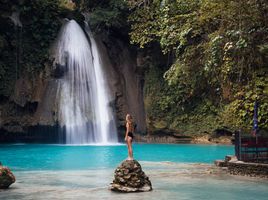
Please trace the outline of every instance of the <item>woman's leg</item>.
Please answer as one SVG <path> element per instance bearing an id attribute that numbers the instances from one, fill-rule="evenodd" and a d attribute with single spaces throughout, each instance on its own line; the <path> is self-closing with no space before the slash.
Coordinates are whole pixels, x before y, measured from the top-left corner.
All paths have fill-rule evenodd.
<path id="1" fill-rule="evenodd" d="M 127 136 L 126 145 L 127 143 L 128 153 L 128 158 L 127 159 L 131 158 L 130 157 L 129 152 L 129 147 L 130 149 L 129 144 L 128 138 Z"/>
<path id="2" fill-rule="evenodd" d="M 127 141 L 128 151 L 128 155 L 129 159 L 133 159 L 133 155 L 132 144 L 132 138 L 128 136 Z"/>

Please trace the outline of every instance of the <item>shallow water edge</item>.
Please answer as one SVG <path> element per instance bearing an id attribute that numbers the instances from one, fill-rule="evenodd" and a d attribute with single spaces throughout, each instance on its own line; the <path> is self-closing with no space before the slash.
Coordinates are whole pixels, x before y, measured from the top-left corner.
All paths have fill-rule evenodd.
<path id="1" fill-rule="evenodd" d="M 11 189 L 0 191 L 0 199 L 46 199 L 50 198 L 55 199 L 115 199 L 121 198 L 128 199 L 188 199 L 225 199 L 254 199 L 263 200 L 267 198 L 268 193 L 267 189 L 268 185 L 268 180 L 255 179 L 246 177 L 238 177 L 229 175 L 223 171 L 220 171 L 212 165 L 208 164 L 192 164 L 165 162 L 146 162 L 141 162 L 143 169 L 150 178 L 153 185 L 153 192 L 123 194 L 111 192 L 107 187 L 113 178 L 113 168 L 105 169 L 83 170 L 68 171 L 64 170 L 54 171 L 49 170 L 31 171 L 20 171 L 16 172 L 17 182 L 11 186 Z"/>

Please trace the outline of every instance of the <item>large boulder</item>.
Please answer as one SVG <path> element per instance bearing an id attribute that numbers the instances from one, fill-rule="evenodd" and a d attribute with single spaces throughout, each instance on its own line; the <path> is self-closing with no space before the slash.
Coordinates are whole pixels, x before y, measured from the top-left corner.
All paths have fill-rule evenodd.
<path id="1" fill-rule="evenodd" d="M 151 191 L 152 189 L 152 185 L 149 179 L 142 170 L 141 165 L 135 160 L 125 160 L 116 168 L 113 181 L 110 185 L 110 189 L 113 191 L 122 192 L 142 192 Z"/>
<path id="2" fill-rule="evenodd" d="M 0 164 L 0 189 L 7 189 L 11 184 L 15 182 L 15 177 L 8 167 L 5 167 L 1 165 L 1 162 Z"/>

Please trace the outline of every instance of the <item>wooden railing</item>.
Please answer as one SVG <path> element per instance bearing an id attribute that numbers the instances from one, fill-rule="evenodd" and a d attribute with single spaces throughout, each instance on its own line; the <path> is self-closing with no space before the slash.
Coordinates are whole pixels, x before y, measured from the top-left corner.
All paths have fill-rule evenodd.
<path id="1" fill-rule="evenodd" d="M 268 163 L 268 137 L 262 136 L 256 136 L 258 137 L 252 136 L 242 136 L 240 132 L 235 133 L 235 153 L 238 159 L 239 160 L 247 162 L 249 162 Z"/>

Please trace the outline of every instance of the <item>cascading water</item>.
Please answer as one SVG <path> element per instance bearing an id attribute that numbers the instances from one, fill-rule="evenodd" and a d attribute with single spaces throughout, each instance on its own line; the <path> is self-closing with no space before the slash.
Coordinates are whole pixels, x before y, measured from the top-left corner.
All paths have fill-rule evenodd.
<path id="1" fill-rule="evenodd" d="M 59 102 L 59 116 L 60 124 L 65 127 L 66 137 L 66 143 L 71 144 L 82 144 L 91 143 L 106 144 L 118 142 L 115 121 L 110 103 L 111 99 L 107 90 L 108 86 L 104 75 L 103 68 L 97 45 L 89 29 L 86 24 L 86 31 L 88 38 L 83 30 L 74 20 L 70 20 L 63 26 L 55 47 L 55 61 L 64 73 L 63 77 L 59 81 L 59 86 L 58 93 L 60 101 Z"/>

